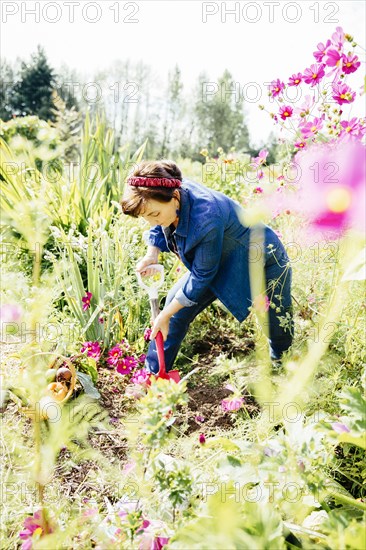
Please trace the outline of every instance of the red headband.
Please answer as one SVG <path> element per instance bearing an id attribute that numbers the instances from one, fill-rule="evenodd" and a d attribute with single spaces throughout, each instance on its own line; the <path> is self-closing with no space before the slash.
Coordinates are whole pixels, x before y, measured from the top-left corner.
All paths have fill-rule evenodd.
<path id="1" fill-rule="evenodd" d="M 133 176 L 127 179 L 127 183 L 133 186 L 138 187 L 142 186 L 151 187 L 165 187 L 176 188 L 181 186 L 181 180 L 173 178 L 146 177 L 142 176 Z"/>

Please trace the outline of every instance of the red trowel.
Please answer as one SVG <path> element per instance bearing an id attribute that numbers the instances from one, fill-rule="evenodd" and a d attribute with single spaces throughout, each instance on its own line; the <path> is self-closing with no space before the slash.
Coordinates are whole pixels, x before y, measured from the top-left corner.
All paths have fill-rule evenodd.
<path id="1" fill-rule="evenodd" d="M 145 284 L 142 279 L 141 274 L 137 271 L 137 278 L 140 286 L 146 290 L 149 296 L 153 321 L 157 317 L 160 312 L 158 302 L 158 290 L 162 285 L 164 281 L 164 267 L 160 264 L 152 264 L 147 267 L 152 269 L 157 272 L 157 273 L 150 277 L 144 278 L 152 280 L 151 284 Z M 180 381 L 180 375 L 178 370 L 173 370 L 166 372 L 164 349 L 164 342 L 162 334 L 160 330 L 155 337 L 158 358 L 159 366 L 159 371 L 156 378 L 170 379 L 177 383 Z"/>

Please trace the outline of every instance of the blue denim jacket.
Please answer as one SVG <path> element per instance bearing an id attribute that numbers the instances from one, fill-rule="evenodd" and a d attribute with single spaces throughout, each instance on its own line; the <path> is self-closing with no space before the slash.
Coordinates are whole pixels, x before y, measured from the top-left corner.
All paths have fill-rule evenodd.
<path id="1" fill-rule="evenodd" d="M 237 215 L 244 211 L 237 201 L 233 200 L 222 193 L 208 188 L 201 184 L 184 178 L 180 190 L 181 197 L 179 221 L 175 233 L 176 243 L 182 262 L 190 272 L 188 279 L 174 297 L 184 306 L 188 307 L 197 304 L 206 290 L 210 289 L 234 316 L 241 322 L 247 317 L 249 308 L 252 304 L 249 275 L 249 247 L 256 246 L 254 258 L 261 257 L 262 265 L 267 267 L 275 263 L 285 266 L 288 260 L 284 247 L 276 233 L 266 224 L 260 223 L 256 225 L 264 230 L 264 247 L 262 251 L 254 244 L 250 242 L 250 235 L 254 228 L 245 227 Z M 162 227 L 157 224 L 144 234 L 145 243 L 158 247 L 162 252 L 170 252 Z"/>

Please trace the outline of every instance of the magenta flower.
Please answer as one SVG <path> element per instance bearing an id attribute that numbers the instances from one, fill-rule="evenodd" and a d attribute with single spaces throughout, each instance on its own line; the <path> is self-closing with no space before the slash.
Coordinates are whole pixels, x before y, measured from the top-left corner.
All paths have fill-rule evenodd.
<path id="1" fill-rule="evenodd" d="M 338 433 L 345 433 L 350 432 L 350 429 L 344 424 L 337 422 L 331 424 L 332 429 Z"/>
<path id="2" fill-rule="evenodd" d="M 152 333 L 152 329 L 150 328 L 145 328 L 144 333 L 144 340 L 146 341 L 150 341 L 151 333 Z"/>
<path id="3" fill-rule="evenodd" d="M 206 442 L 206 438 L 204 433 L 200 433 L 199 436 L 199 442 L 200 444 L 204 444 Z"/>
<path id="4" fill-rule="evenodd" d="M 138 358 L 138 362 L 141 363 L 145 363 L 146 359 L 146 354 L 141 354 Z"/>
<path id="5" fill-rule="evenodd" d="M 145 384 L 149 381 L 151 374 L 149 370 L 145 368 L 141 368 L 143 369 L 136 370 L 131 378 L 132 383 L 137 384 Z"/>
<path id="6" fill-rule="evenodd" d="M 0 309 L 0 323 L 16 322 L 20 321 L 21 317 L 22 317 L 23 311 L 21 307 L 19 305 L 15 304 L 4 304 Z"/>
<path id="7" fill-rule="evenodd" d="M 226 398 L 221 401 L 221 407 L 224 412 L 236 411 L 241 408 L 242 405 L 244 401 L 244 399 L 239 397 L 233 397 L 231 398 Z"/>
<path id="8" fill-rule="evenodd" d="M 132 370 L 132 367 L 129 363 L 125 364 L 125 360 L 124 359 L 120 359 L 122 360 L 119 360 L 116 366 L 116 369 L 118 373 L 122 375 L 126 375 L 130 374 Z"/>
<path id="9" fill-rule="evenodd" d="M 86 294 L 82 299 L 83 306 L 82 307 L 83 311 L 86 311 L 90 306 L 91 299 L 93 295 L 92 294 L 91 292 L 86 292 Z"/>
<path id="10" fill-rule="evenodd" d="M 119 345 L 118 344 L 111 348 L 108 352 L 108 357 L 106 362 L 110 365 L 115 366 L 117 365 L 119 361 L 122 356 L 122 351 Z"/>
<path id="11" fill-rule="evenodd" d="M 289 79 L 288 86 L 297 86 L 301 84 L 302 80 L 302 74 L 300 73 L 296 73 L 298 74 L 293 74 Z"/>
<path id="12" fill-rule="evenodd" d="M 196 415 L 195 417 L 195 421 L 201 423 L 205 421 L 205 418 L 204 417 L 200 415 Z"/>
<path id="13" fill-rule="evenodd" d="M 273 81 L 272 81 L 269 87 L 270 96 L 271 94 L 273 98 L 279 95 L 284 90 L 285 86 L 285 84 L 281 81 L 278 79 Z"/>
<path id="14" fill-rule="evenodd" d="M 347 57 L 344 53 L 342 57 L 343 65 L 343 71 L 345 74 L 349 74 L 354 72 L 359 68 L 361 64 L 358 60 L 358 59 L 357 55 L 355 55 L 349 54 Z"/>
<path id="15" fill-rule="evenodd" d="M 283 120 L 285 120 L 293 115 L 293 108 L 290 106 L 281 106 L 279 112 L 280 115 Z"/>
<path id="16" fill-rule="evenodd" d="M 322 62 L 324 56 L 327 50 L 331 44 L 331 41 L 328 39 L 325 45 L 323 43 L 319 43 L 317 46 L 317 51 L 315 52 L 313 52 L 313 54 L 317 62 Z"/>
<path id="17" fill-rule="evenodd" d="M 332 89 L 333 93 L 332 97 L 338 104 L 351 103 L 354 101 L 356 93 L 346 84 L 339 81 L 339 82 L 332 85 Z"/>
<path id="18" fill-rule="evenodd" d="M 318 83 L 319 83 L 321 79 L 325 76 L 324 67 L 322 64 L 318 65 L 319 64 L 312 64 L 309 68 L 305 69 L 303 76 L 305 83 L 310 84 L 313 86 Z"/>
<path id="19" fill-rule="evenodd" d="M 95 341 L 87 341 L 89 342 L 84 342 L 84 343 L 81 348 L 81 353 L 85 352 L 86 351 L 87 352 L 87 356 L 92 358 L 96 360 L 97 362 L 100 358 L 101 354 L 101 350 L 99 342 Z"/>
<path id="20" fill-rule="evenodd" d="M 120 362 L 120 360 L 123 356 L 129 350 L 130 346 L 126 339 L 122 339 L 120 343 L 116 344 L 114 347 L 109 350 L 108 355 L 107 363 L 110 365 L 115 366 Z"/>
<path id="21" fill-rule="evenodd" d="M 259 187 L 255 187 L 253 191 L 254 193 L 259 194 L 263 193 L 263 188 L 258 186 Z"/>
<path id="22" fill-rule="evenodd" d="M 294 143 L 294 147 L 299 148 L 297 149 L 302 149 L 306 147 L 306 142 L 299 140 L 301 141 L 298 141 Z"/>
<path id="23" fill-rule="evenodd" d="M 355 140 L 314 144 L 309 149 L 296 153 L 295 160 L 301 175 L 301 184 L 298 192 L 292 201 L 288 198 L 288 206 L 298 210 L 300 204 L 301 211 L 309 220 L 313 233 L 325 231 L 334 232 L 339 235 L 347 228 L 352 226 L 361 231 L 365 231 L 364 225 L 366 197 L 365 198 L 366 161 L 365 148 L 359 141 Z"/>
<path id="24" fill-rule="evenodd" d="M 138 365 L 138 361 L 135 357 L 131 356 L 126 356 L 124 359 L 125 366 L 131 367 L 131 369 L 136 368 Z"/>
<path id="25" fill-rule="evenodd" d="M 324 62 L 327 66 L 332 67 L 337 67 L 337 68 L 341 67 L 342 61 L 342 55 L 335 49 L 329 49 L 327 52 Z"/>
<path id="26" fill-rule="evenodd" d="M 33 516 L 26 517 L 23 523 L 23 530 L 19 534 L 20 539 L 24 541 L 21 546 L 21 550 L 29 550 L 32 548 L 33 542 L 39 539 L 44 533 L 44 527 L 42 521 L 42 514 L 40 510 L 33 514 Z M 52 529 L 49 525 L 47 531 L 51 534 Z"/>
<path id="27" fill-rule="evenodd" d="M 311 121 L 306 122 L 299 126 L 299 127 L 304 139 L 306 139 L 317 134 L 322 127 L 323 126 L 324 114 L 320 118 L 316 117 Z"/>

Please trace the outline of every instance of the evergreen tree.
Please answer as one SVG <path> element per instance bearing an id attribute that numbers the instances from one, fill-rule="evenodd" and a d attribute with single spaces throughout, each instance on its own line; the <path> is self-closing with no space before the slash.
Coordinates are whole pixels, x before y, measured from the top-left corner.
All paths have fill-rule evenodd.
<path id="1" fill-rule="evenodd" d="M 37 53 L 31 56 L 31 63 L 27 64 L 22 61 L 19 80 L 15 83 L 13 97 L 13 113 L 18 116 L 36 115 L 41 119 L 55 121 L 55 116 L 52 110 L 54 106 L 52 98 L 52 90 L 56 87 L 55 80 L 55 75 L 52 68 L 49 65 L 46 56 L 42 47 L 38 44 Z"/>
<path id="2" fill-rule="evenodd" d="M 14 71 L 12 67 L 9 63 L 4 60 L 0 65 L 0 117 L 3 121 L 7 121 L 11 119 L 13 114 L 13 101 L 14 77 Z"/>

